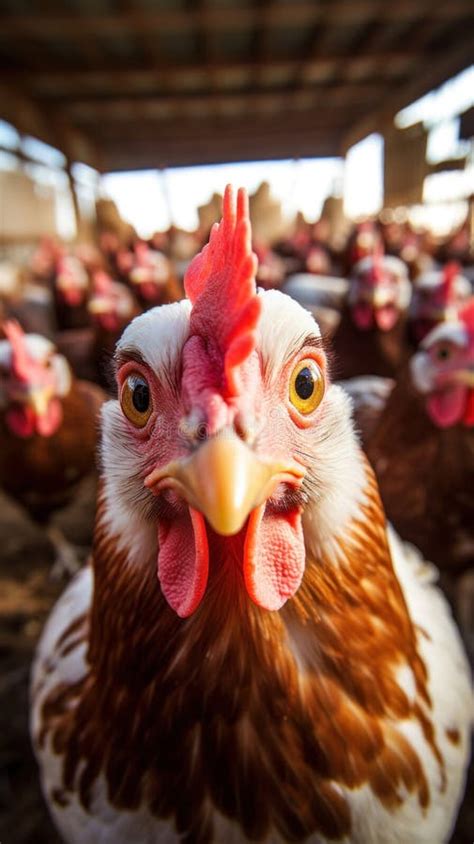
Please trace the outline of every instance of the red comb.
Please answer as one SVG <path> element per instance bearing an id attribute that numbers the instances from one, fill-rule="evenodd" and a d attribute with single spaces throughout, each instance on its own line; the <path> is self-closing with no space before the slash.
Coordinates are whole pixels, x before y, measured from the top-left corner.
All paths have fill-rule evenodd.
<path id="1" fill-rule="evenodd" d="M 466 325 L 468 332 L 474 336 L 474 295 L 468 299 L 468 300 L 458 312 L 458 318 Z"/>
<path id="2" fill-rule="evenodd" d="M 445 265 L 443 270 L 442 283 L 441 281 L 442 286 L 443 298 L 447 305 L 449 303 L 454 299 L 454 285 L 455 279 L 459 273 L 460 268 L 457 262 L 450 262 Z"/>
<path id="3" fill-rule="evenodd" d="M 31 371 L 32 360 L 29 356 L 25 341 L 25 335 L 19 323 L 14 320 L 8 320 L 3 323 L 2 327 L 5 335 L 11 346 L 12 351 L 11 368 L 13 375 L 20 380 L 27 380 Z"/>
<path id="4" fill-rule="evenodd" d="M 375 245 L 373 250 L 372 257 L 372 266 L 371 279 L 375 284 L 383 280 L 384 273 L 383 263 L 384 253 L 384 249 L 382 241 L 378 241 Z"/>
<path id="5" fill-rule="evenodd" d="M 221 222 L 213 226 L 208 243 L 189 265 L 184 279 L 185 291 L 193 306 L 191 311 L 190 332 L 210 339 L 217 344 L 224 357 L 225 386 L 229 396 L 236 396 L 239 391 L 238 367 L 249 357 L 256 344 L 255 331 L 261 311 L 261 301 L 257 294 L 255 279 L 257 259 L 251 248 L 251 235 L 247 192 L 239 188 L 236 205 L 232 188 L 229 184 L 225 190 L 223 201 L 223 216 Z"/>

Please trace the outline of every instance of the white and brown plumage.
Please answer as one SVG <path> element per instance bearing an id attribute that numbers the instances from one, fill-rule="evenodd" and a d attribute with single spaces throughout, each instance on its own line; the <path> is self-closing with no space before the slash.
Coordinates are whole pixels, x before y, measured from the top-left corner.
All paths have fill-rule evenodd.
<path id="1" fill-rule="evenodd" d="M 358 262 L 352 270 L 347 300 L 343 308 L 340 321 L 332 338 L 332 344 L 335 353 L 334 372 L 339 379 L 346 379 L 362 375 L 375 375 L 383 377 L 393 377 L 407 356 L 408 350 L 406 335 L 407 309 L 410 301 L 411 291 L 407 268 L 403 261 L 392 256 L 385 256 L 377 250 L 372 257 L 367 257 Z"/>
<path id="2" fill-rule="evenodd" d="M 46 798 L 63 837 L 70 842 L 298 842 L 441 842 L 448 837 L 462 792 L 468 740 L 470 693 L 464 657 L 449 613 L 420 559 L 388 533 L 375 481 L 353 434 L 348 398 L 330 383 L 317 325 L 298 305 L 275 291 L 256 294 L 244 195 L 239 195 L 237 213 L 227 190 L 222 224 L 185 279 L 190 300 L 151 311 L 132 322 L 119 343 L 117 358 L 121 402 L 109 402 L 103 412 L 103 487 L 98 513 L 92 566 L 78 576 L 56 607 L 40 643 L 32 684 L 32 730 Z"/>

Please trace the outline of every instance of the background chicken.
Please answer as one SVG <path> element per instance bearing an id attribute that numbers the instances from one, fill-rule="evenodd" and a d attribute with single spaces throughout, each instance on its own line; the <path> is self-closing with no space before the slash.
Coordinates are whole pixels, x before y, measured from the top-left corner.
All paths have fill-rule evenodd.
<path id="1" fill-rule="evenodd" d="M 53 292 L 57 329 L 62 330 L 83 328 L 89 324 L 89 317 L 87 307 L 87 302 L 89 294 L 90 279 L 83 262 L 76 255 L 61 252 L 57 258 L 53 283 Z"/>
<path id="2" fill-rule="evenodd" d="M 351 277 L 347 301 L 343 309 L 340 322 L 332 340 L 336 358 L 334 371 L 338 378 L 348 378 L 368 374 L 390 377 L 394 375 L 407 353 L 406 328 L 406 315 L 411 295 L 411 288 L 405 264 L 394 256 L 383 256 L 379 250 L 371 257 L 364 258 L 355 266 Z"/>
<path id="3" fill-rule="evenodd" d="M 131 287 L 135 296 L 143 307 L 146 308 L 175 301 L 180 298 L 181 292 L 170 260 L 162 253 L 150 249 L 146 242 L 136 241 L 133 252 L 125 250 L 118 253 L 117 258 L 118 268 L 124 278 Z"/>
<path id="4" fill-rule="evenodd" d="M 7 339 L 0 341 L 0 484 L 7 493 L 23 505 L 35 521 L 47 525 L 52 513 L 66 506 L 75 494 L 82 479 L 94 470 L 97 439 L 97 415 L 103 400 L 103 393 L 99 388 L 86 382 L 75 381 L 64 357 L 58 354 L 50 341 L 38 335 L 24 333 L 18 324 L 10 322 L 2 326 Z M 58 552 L 57 565 L 70 570 L 75 564 L 73 552 L 58 530 L 50 527 L 49 535 Z"/>
<path id="5" fill-rule="evenodd" d="M 99 505 L 92 567 L 83 571 L 60 600 L 43 636 L 34 673 L 32 729 L 41 769 L 44 792 L 62 835 L 69 841 L 288 841 L 441 842 L 449 835 L 462 789 L 467 752 L 470 697 L 466 666 L 448 610 L 420 558 L 387 531 L 375 481 L 353 434 L 348 398 L 331 380 L 317 325 L 301 307 L 277 291 L 257 293 L 245 194 L 225 191 L 223 220 L 186 274 L 187 301 L 154 310 L 136 319 L 124 332 L 116 353 L 119 398 L 103 408 L 103 492 Z"/>
<path id="6" fill-rule="evenodd" d="M 114 352 L 116 344 L 125 328 L 134 317 L 141 313 L 141 309 L 132 292 L 124 285 L 112 279 L 109 274 L 99 269 L 93 275 L 93 283 L 92 294 L 88 303 L 88 308 L 93 324 L 93 346 L 91 353 L 95 366 L 96 373 L 95 378 L 104 384 L 108 374 L 109 362 Z"/>
<path id="7" fill-rule="evenodd" d="M 470 282 L 460 272 L 459 264 L 452 262 L 440 270 L 432 270 L 421 275 L 415 283 L 409 313 L 408 327 L 410 340 L 415 348 L 435 326 L 445 321 L 456 317 L 456 311 L 460 304 L 470 296 L 472 289 Z"/>
<path id="8" fill-rule="evenodd" d="M 376 472 L 387 514 L 402 536 L 413 543 L 446 573 L 445 582 L 458 606 L 457 590 L 464 592 L 466 581 L 460 587 L 458 578 L 474 566 L 474 500 L 472 495 L 474 477 L 474 298 L 451 320 L 440 324 L 427 335 L 406 370 L 402 371 L 368 442 L 367 451 Z M 462 619 L 466 638 L 474 646 L 471 611 L 470 617 Z M 471 587 L 472 598 L 471 610 L 474 605 L 474 588 Z"/>

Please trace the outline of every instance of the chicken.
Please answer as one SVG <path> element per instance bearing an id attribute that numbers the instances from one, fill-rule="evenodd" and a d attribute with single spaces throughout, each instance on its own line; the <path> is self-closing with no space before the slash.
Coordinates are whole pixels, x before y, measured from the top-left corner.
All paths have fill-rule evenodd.
<path id="1" fill-rule="evenodd" d="M 88 274 L 81 260 L 74 255 L 61 252 L 56 262 L 53 290 L 57 326 L 59 330 L 80 329 L 88 326 L 90 322 L 87 307 L 90 283 Z"/>
<path id="2" fill-rule="evenodd" d="M 396 382 L 393 378 L 385 378 L 378 376 L 364 375 L 337 382 L 351 397 L 355 426 L 360 438 L 362 446 L 366 448 L 379 424 L 380 418 L 385 409 L 389 397 L 395 386 Z"/>
<path id="3" fill-rule="evenodd" d="M 246 194 L 226 189 L 222 222 L 212 230 L 209 245 L 192 261 L 185 278 L 188 300 L 152 310 L 134 320 L 121 337 L 116 354 L 119 399 L 103 406 L 102 482 L 92 562 L 73 582 L 51 615 L 39 646 L 32 681 L 32 731 L 44 793 L 62 836 L 69 842 L 267 842 L 441 842 L 449 836 L 463 787 L 471 703 L 467 668 L 455 627 L 428 567 L 387 528 L 374 477 L 353 433 L 349 398 L 331 381 L 318 327 L 309 313 L 279 291 L 256 291 Z"/>
<path id="4" fill-rule="evenodd" d="M 139 302 L 145 308 L 176 301 L 180 298 L 180 292 L 178 282 L 174 274 L 171 262 L 164 254 L 151 250 L 145 242 L 138 241 L 135 245 L 134 253 L 123 250 L 117 254 L 117 261 L 122 277 L 126 278 Z"/>
<path id="5" fill-rule="evenodd" d="M 141 313 L 141 309 L 129 288 L 119 282 L 115 281 L 104 271 L 98 270 L 93 275 L 93 283 L 92 294 L 87 304 L 93 325 L 93 347 L 91 351 L 91 355 L 95 369 L 95 379 L 107 387 L 109 382 L 107 369 L 114 352 L 116 344 L 127 324 L 135 317 Z"/>
<path id="6" fill-rule="evenodd" d="M 103 400 L 102 390 L 89 383 L 75 381 L 65 358 L 58 354 L 52 343 L 40 335 L 24 334 L 18 323 L 8 322 L 2 327 L 7 338 L 0 341 L 0 483 L 3 489 L 26 508 L 32 518 L 41 524 L 47 525 L 53 512 L 66 506 L 71 500 L 81 480 L 94 470 L 97 439 L 97 415 Z M 63 565 L 71 567 L 72 553 L 57 530 L 50 530 L 50 537 L 58 552 L 58 569 Z"/>
<path id="7" fill-rule="evenodd" d="M 356 225 L 349 236 L 342 259 L 343 269 L 346 275 L 350 275 L 358 263 L 363 260 L 370 257 L 382 247 L 382 236 L 376 223 L 372 220 L 367 220 Z"/>
<path id="8" fill-rule="evenodd" d="M 266 289 L 279 289 L 285 280 L 286 269 L 284 260 L 266 244 L 261 243 L 259 244 L 254 244 L 254 251 L 258 259 L 258 265 L 256 281 L 259 287 Z"/>
<path id="9" fill-rule="evenodd" d="M 448 264 L 441 270 L 436 270 L 425 273 L 418 278 L 414 286 L 412 299 L 410 304 L 408 326 L 410 339 L 415 348 L 435 326 L 447 320 L 456 318 L 455 312 L 459 305 L 468 298 L 472 291 L 471 285 L 467 278 L 460 274 L 459 265 L 453 262 Z"/>
<path id="10" fill-rule="evenodd" d="M 403 536 L 417 545 L 422 552 L 442 568 L 459 569 L 474 564 L 474 501 L 471 493 L 474 485 L 474 298 L 457 313 L 457 318 L 440 324 L 425 337 L 418 352 L 412 357 L 407 371 L 401 373 L 382 413 L 368 445 L 368 453 L 376 471 L 384 503 L 389 517 Z"/>
<path id="11" fill-rule="evenodd" d="M 367 430 L 366 401 L 359 404 L 358 421 L 365 434 L 367 452 L 375 468 L 386 512 L 396 528 L 404 537 L 412 542 L 442 570 L 441 582 L 452 603 L 470 654 L 474 659 L 474 623 L 473 619 L 474 595 L 474 501 L 471 491 L 474 485 L 474 300 L 470 299 L 451 320 L 440 324 L 427 335 L 406 369 L 401 372 L 393 390 L 371 431 Z"/>
<path id="12" fill-rule="evenodd" d="M 382 255 L 380 251 L 356 264 L 350 283 L 347 302 L 343 309 L 340 322 L 333 338 L 333 345 L 336 356 L 335 373 L 338 378 L 345 379 L 368 374 L 392 378 L 408 353 L 408 345 L 406 339 L 406 314 L 411 295 L 411 288 L 405 264 L 395 257 Z"/>

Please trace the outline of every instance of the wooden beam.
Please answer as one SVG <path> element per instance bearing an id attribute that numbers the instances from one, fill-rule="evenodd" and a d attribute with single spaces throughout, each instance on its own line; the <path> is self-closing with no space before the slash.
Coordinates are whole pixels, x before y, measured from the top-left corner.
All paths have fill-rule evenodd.
<path id="1" fill-rule="evenodd" d="M 200 139 L 192 143 L 190 138 L 182 145 L 171 142 L 165 144 L 161 138 L 157 138 L 155 142 L 132 143 L 125 145 L 115 142 L 102 147 L 105 171 L 111 171 L 186 166 L 241 161 L 253 161 L 291 158 L 297 153 L 299 157 L 321 157 L 333 156 L 340 143 L 341 135 L 315 132 L 304 137 L 300 136 L 295 149 L 294 137 L 285 135 L 273 138 L 248 136 L 235 142 L 209 137 L 207 141 Z"/>
<path id="2" fill-rule="evenodd" d="M 142 90 L 148 85 L 153 86 L 153 90 L 171 85 L 184 85 L 189 77 L 201 74 L 203 70 L 203 64 L 189 63 L 163 67 L 143 68 L 106 65 L 103 69 L 76 69 L 60 68 L 35 71 L 5 69 L 2 73 L 3 80 L 28 87 L 30 94 L 39 93 L 43 96 L 52 96 L 71 95 L 78 91 L 84 93 L 107 89 L 125 94 L 129 91 Z M 339 51 L 313 55 L 302 60 L 271 60 L 271 68 L 290 77 L 304 64 L 306 69 L 315 70 L 326 70 L 336 63 L 343 61 L 348 75 L 360 61 L 361 55 L 352 55 Z M 383 64 L 382 71 L 386 74 L 390 73 L 390 64 L 410 63 L 420 58 L 419 52 L 403 50 L 371 51 L 366 57 Z M 222 61 L 212 60 L 212 67 L 217 77 L 224 73 L 254 74 L 261 70 L 261 63 L 257 61 Z"/>
<path id="3" fill-rule="evenodd" d="M 82 40 L 95 36 L 147 32 L 153 29 L 162 31 L 193 27 L 198 24 L 214 30 L 253 27 L 260 17 L 260 10 L 255 7 L 240 7 L 236 4 L 228 7 L 198 8 L 184 10 L 138 11 L 96 14 L 55 14 L 29 15 L 22 13 L 0 15 L 0 32 L 10 40 L 30 35 L 36 38 Z M 381 9 L 380 0 L 334 0 L 329 4 L 316 4 L 307 0 L 293 0 L 286 3 L 272 4 L 265 11 L 266 24 L 272 26 L 305 26 L 313 24 L 320 18 L 334 25 L 349 25 L 379 16 Z M 473 17 L 472 0 L 456 0 L 436 6 L 431 10 L 432 0 L 398 0 L 398 2 L 383 4 L 383 17 L 389 21 L 400 21 L 421 18 L 428 12 L 443 20 L 450 20 Z"/>
<path id="4" fill-rule="evenodd" d="M 320 112 L 295 114 L 290 124 L 268 117 L 258 116 L 252 122 L 252 132 L 249 134 L 249 123 L 246 115 L 230 119 L 217 115 L 208 121 L 204 121 L 181 118 L 158 124 L 153 121 L 142 121 L 138 123 L 122 124 L 118 133 L 117 125 L 109 121 L 90 125 L 90 131 L 100 147 L 116 143 L 125 147 L 136 144 L 174 144 L 178 147 L 185 145 L 192 147 L 195 141 L 203 144 L 214 143 L 224 145 L 231 142 L 236 144 L 247 139 L 249 135 L 260 142 L 285 137 L 288 141 L 288 150 L 289 158 L 293 156 L 291 145 L 295 151 L 301 137 L 340 134 L 347 129 L 348 121 L 345 112 L 337 112 L 327 107 Z"/>
<path id="5" fill-rule="evenodd" d="M 182 116 L 178 119 L 164 123 L 140 121 L 121 124 L 117 131 L 117 125 L 107 120 L 96 122 L 94 138 L 104 157 L 105 170 L 129 168 L 178 166 L 188 164 L 213 163 L 229 161 L 329 155 L 337 154 L 338 146 L 348 124 L 346 111 L 332 109 L 329 102 L 324 110 L 306 114 L 295 114 L 290 121 L 257 115 L 252 119 L 250 132 L 246 113 L 239 118 L 227 119 L 217 116 L 208 121 L 186 119 Z"/>
<path id="6" fill-rule="evenodd" d="M 474 31 L 469 31 L 466 37 L 452 46 L 444 55 L 440 55 L 437 62 L 432 62 L 424 72 L 411 79 L 406 85 L 400 87 L 392 95 L 385 99 L 381 108 L 377 109 L 355 122 L 344 138 L 340 153 L 345 155 L 350 147 L 373 132 L 382 131 L 386 126 L 391 124 L 397 112 L 409 105 L 470 65 L 474 54 Z"/>
<path id="7" fill-rule="evenodd" d="M 244 113 L 265 111 L 274 113 L 281 119 L 281 108 L 291 111 L 312 110 L 325 104 L 325 98 L 330 98 L 331 108 L 337 109 L 362 104 L 369 105 L 386 92 L 386 85 L 381 81 L 369 83 L 350 83 L 326 86 L 305 86 L 298 90 L 290 91 L 284 89 L 275 92 L 259 91 L 251 91 L 247 93 L 201 93 L 197 96 L 181 95 L 174 95 L 134 97 L 65 99 L 61 101 L 61 110 L 74 121 L 83 122 L 96 118 L 113 121 L 122 122 L 149 118 L 166 121 L 175 115 L 183 112 L 190 113 L 199 120 L 208 120 L 210 112 L 218 111 L 230 115 L 240 112 Z"/>

